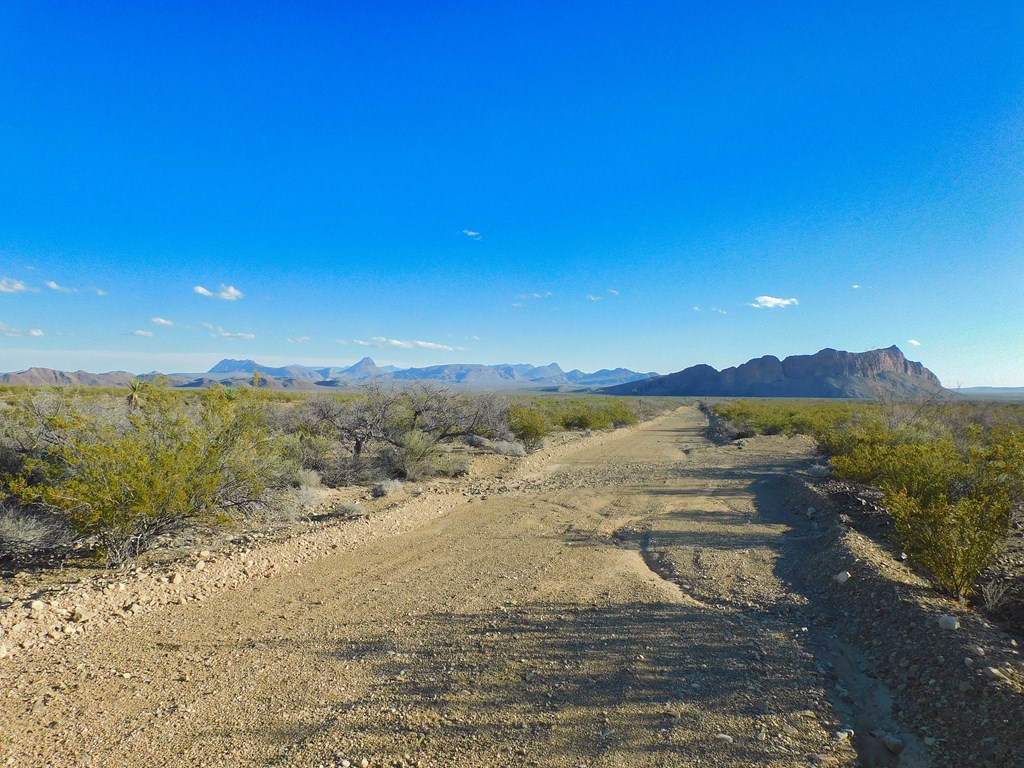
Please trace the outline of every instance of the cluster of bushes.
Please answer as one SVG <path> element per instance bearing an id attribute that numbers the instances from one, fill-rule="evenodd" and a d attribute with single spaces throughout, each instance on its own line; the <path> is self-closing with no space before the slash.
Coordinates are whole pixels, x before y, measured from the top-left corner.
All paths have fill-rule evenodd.
<path id="1" fill-rule="evenodd" d="M 810 434 L 831 455 L 830 464 L 838 476 L 879 487 L 905 550 L 929 571 L 935 584 L 962 601 L 971 593 L 984 568 L 992 562 L 1006 538 L 1015 512 L 1019 513 L 1024 502 L 1024 407 L 948 402 L 852 404 L 848 403 L 735 401 L 714 406 L 715 412 L 733 422 L 740 434 Z"/>
<path id="2" fill-rule="evenodd" d="M 259 389 L 218 387 L 198 392 L 179 392 L 156 383 L 138 381 L 126 391 L 25 390 L 4 392 L 0 407 L 0 556 L 32 554 L 82 541 L 110 565 L 128 563 L 164 535 L 189 527 L 222 525 L 265 508 L 277 489 L 304 484 L 369 484 L 459 475 L 468 471 L 468 452 L 473 446 L 511 457 L 537 449 L 555 429 L 600 429 L 635 423 L 642 411 L 628 402 L 607 398 L 540 399 L 511 405 L 507 399 L 490 393 L 459 393 L 425 383 L 393 388 L 371 384 L 354 394 L 276 398 Z"/>
<path id="3" fill-rule="evenodd" d="M 149 547 L 157 537 L 189 525 L 222 523 L 233 515 L 250 512 L 260 504 L 268 489 L 287 484 L 293 464 L 281 453 L 268 428 L 264 404 L 255 392 L 217 388 L 187 399 L 155 384 L 141 384 L 131 390 L 127 402 L 74 399 L 59 391 L 26 394 L 7 404 L 2 415 L 3 476 L 0 487 L 10 517 L 34 518 L 42 528 L 66 528 L 79 538 L 93 540 L 96 552 L 112 564 L 125 563 Z"/>

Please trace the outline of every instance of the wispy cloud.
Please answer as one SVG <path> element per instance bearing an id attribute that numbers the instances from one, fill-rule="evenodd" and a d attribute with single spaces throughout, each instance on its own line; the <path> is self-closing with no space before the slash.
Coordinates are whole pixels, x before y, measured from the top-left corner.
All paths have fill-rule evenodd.
<path id="1" fill-rule="evenodd" d="M 550 291 L 542 291 L 544 292 L 521 293 L 514 296 L 518 300 L 541 300 L 555 295 Z"/>
<path id="2" fill-rule="evenodd" d="M 368 346 L 385 347 L 407 349 L 424 349 L 440 351 L 453 351 L 456 349 L 448 345 L 433 342 L 417 340 L 404 340 L 375 336 L 368 340 L 353 340 L 353 343 L 359 346 Z"/>
<path id="3" fill-rule="evenodd" d="M 717 313 L 721 315 L 726 315 L 729 313 L 728 312 L 724 310 L 717 307 L 712 307 L 709 311 Z"/>
<path id="4" fill-rule="evenodd" d="M 919 340 L 913 339 L 908 339 L 907 342 L 908 343 L 916 347 L 921 346 L 921 342 Z"/>
<path id="5" fill-rule="evenodd" d="M 174 322 L 161 317 L 153 317 L 150 322 L 157 325 L 161 326 L 170 327 L 175 325 Z"/>
<path id="6" fill-rule="evenodd" d="M 589 301 L 593 302 L 597 302 L 603 300 L 603 297 L 595 296 L 591 294 L 587 294 L 586 299 Z"/>
<path id="7" fill-rule="evenodd" d="M 312 339 L 308 336 L 294 337 L 296 338 L 288 337 L 286 341 L 290 344 L 300 344 L 308 342 Z"/>
<path id="8" fill-rule="evenodd" d="M 755 308 L 766 308 L 770 309 L 781 308 L 800 304 L 797 298 L 782 298 L 763 295 L 756 297 L 754 302 L 748 305 Z"/>
<path id="9" fill-rule="evenodd" d="M 212 331 L 211 336 L 213 338 L 232 340 L 252 340 L 256 338 L 254 334 L 250 333 L 246 333 L 230 332 L 221 327 L 213 325 L 209 323 L 202 323 L 202 326 Z"/>
<path id="10" fill-rule="evenodd" d="M 97 295 L 102 297 L 108 295 L 107 291 L 102 289 L 93 287 L 93 288 L 88 289 Z"/>
<path id="11" fill-rule="evenodd" d="M 615 289 L 610 289 L 610 288 L 606 291 L 613 296 L 620 296 L 620 291 Z"/>
<path id="12" fill-rule="evenodd" d="M 76 293 L 79 291 L 76 289 L 62 286 L 54 281 L 50 280 L 45 282 L 46 287 L 50 289 L 58 292 L 69 293 Z"/>
<path id="13" fill-rule="evenodd" d="M 852 284 L 851 287 L 853 289 L 860 289 L 862 286 L 859 284 Z"/>
<path id="14" fill-rule="evenodd" d="M 44 336 L 44 332 L 40 329 L 36 328 L 25 330 L 11 327 L 0 321 L 0 335 L 7 337 L 40 337 Z"/>
<path id="15" fill-rule="evenodd" d="M 698 312 L 702 311 L 700 306 L 696 305 L 695 305 L 691 307 L 692 311 Z"/>
<path id="16" fill-rule="evenodd" d="M 154 332 L 145 330 L 135 330 L 131 332 L 131 336 L 140 337 L 152 337 L 155 335 Z"/>
<path id="17" fill-rule="evenodd" d="M 234 301 L 243 298 L 244 294 L 234 286 L 221 284 L 219 292 L 214 292 L 200 285 L 193 286 L 194 292 L 207 297 L 220 299 L 230 301 Z"/>
<path id="18" fill-rule="evenodd" d="M 0 293 L 36 292 L 38 289 L 30 287 L 20 280 L 12 278 L 4 277 L 0 279 Z"/>
<path id="19" fill-rule="evenodd" d="M 462 232 L 464 235 L 478 241 L 482 239 L 482 236 L 480 232 L 467 229 L 463 229 Z"/>

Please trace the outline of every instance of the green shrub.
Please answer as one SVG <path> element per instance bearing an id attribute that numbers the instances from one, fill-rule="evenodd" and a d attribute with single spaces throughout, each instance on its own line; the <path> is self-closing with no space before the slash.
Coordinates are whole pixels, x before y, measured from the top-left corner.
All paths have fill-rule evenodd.
<path id="1" fill-rule="evenodd" d="M 934 582 L 962 602 L 971 591 L 977 579 L 999 551 L 1006 536 L 1011 518 L 1011 505 L 1006 495 L 962 498 L 952 503 L 940 495 L 927 500 L 913 497 L 902 490 L 886 493 L 886 505 L 892 515 L 895 527 L 908 553 L 930 571 Z"/>
<path id="2" fill-rule="evenodd" d="M 27 459 L 24 471 L 8 480 L 9 491 L 23 503 L 64 515 L 79 536 L 94 537 L 109 564 L 128 562 L 149 547 L 156 536 L 193 523 L 217 524 L 256 505 L 268 486 L 285 484 L 289 469 L 275 450 L 265 426 L 261 402 L 251 393 L 230 394 L 222 389 L 208 390 L 192 407 L 165 389 L 148 385 L 121 423 L 75 411 L 46 426 L 55 437 L 40 457 Z"/>
<path id="3" fill-rule="evenodd" d="M 552 432 L 552 424 L 546 414 L 540 410 L 532 407 L 512 406 L 509 412 L 509 427 L 513 434 L 529 452 L 536 450 L 542 445 L 544 440 Z"/>

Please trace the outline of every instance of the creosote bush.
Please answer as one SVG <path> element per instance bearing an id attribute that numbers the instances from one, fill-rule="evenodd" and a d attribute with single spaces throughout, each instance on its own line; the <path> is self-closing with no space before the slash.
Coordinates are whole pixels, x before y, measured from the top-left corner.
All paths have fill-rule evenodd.
<path id="1" fill-rule="evenodd" d="M 128 404 L 124 419 L 105 419 L 76 408 L 44 419 L 40 427 L 49 436 L 37 454 L 26 459 L 22 472 L 7 479 L 7 491 L 23 505 L 63 516 L 78 535 L 96 540 L 99 551 L 111 565 L 128 562 L 149 547 L 157 536 L 195 523 L 218 524 L 255 507 L 268 487 L 287 484 L 289 467 L 276 450 L 265 425 L 262 402 L 253 394 L 218 388 L 204 392 L 195 402 L 188 402 L 163 387 L 145 384 Z"/>
<path id="2" fill-rule="evenodd" d="M 981 573 L 995 559 L 1009 531 L 1014 512 L 1024 504 L 1024 408 L 930 401 L 865 404 L 808 402 L 762 402 L 737 400 L 715 406 L 715 411 L 749 433 L 805 433 L 814 436 L 822 449 L 831 454 L 830 465 L 838 476 L 880 487 L 905 550 L 930 573 L 935 584 L 961 601 L 971 594 Z"/>

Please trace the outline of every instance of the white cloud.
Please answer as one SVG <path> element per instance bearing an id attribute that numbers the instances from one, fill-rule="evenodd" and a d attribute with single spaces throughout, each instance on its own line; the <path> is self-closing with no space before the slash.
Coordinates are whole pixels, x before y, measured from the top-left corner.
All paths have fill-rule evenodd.
<path id="1" fill-rule="evenodd" d="M 422 341 L 412 341 L 413 345 L 418 348 L 441 351 L 454 351 L 453 347 L 446 345 L 432 342 Z"/>
<path id="2" fill-rule="evenodd" d="M 108 295 L 107 291 L 97 288 L 91 288 L 90 290 L 93 292 L 98 296 L 106 296 Z"/>
<path id="3" fill-rule="evenodd" d="M 207 297 L 233 301 L 243 298 L 244 294 L 239 290 L 233 286 L 221 284 L 219 292 L 215 293 L 202 286 L 197 285 L 193 288 L 194 292 Z"/>
<path id="4" fill-rule="evenodd" d="M 614 296 L 620 296 L 620 291 L 615 289 L 607 289 L 608 293 Z"/>
<path id="5" fill-rule="evenodd" d="M 224 328 L 204 322 L 202 326 L 212 331 L 211 337 L 216 338 L 233 340 L 237 339 L 244 340 L 252 340 L 256 338 L 254 334 L 248 333 L 238 333 L 226 331 Z"/>
<path id="6" fill-rule="evenodd" d="M 309 336 L 294 337 L 296 338 L 288 337 L 286 341 L 290 344 L 299 344 L 308 342 L 311 340 Z"/>
<path id="7" fill-rule="evenodd" d="M 152 337 L 155 335 L 154 332 L 145 330 L 136 330 L 131 333 L 132 336 L 141 337 Z"/>
<path id="8" fill-rule="evenodd" d="M 587 294 L 586 298 L 589 301 L 595 302 L 600 301 L 604 298 L 602 297 L 598 297 L 591 294 Z"/>
<path id="9" fill-rule="evenodd" d="M 341 345 L 348 345 L 348 340 L 342 339 L 335 339 L 335 342 Z"/>
<path id="10" fill-rule="evenodd" d="M 24 330 L 10 327 L 4 323 L 0 322 L 0 335 L 7 337 L 40 337 L 44 336 L 44 332 L 40 329 L 36 328 Z"/>
<path id="11" fill-rule="evenodd" d="M 921 342 L 915 339 L 908 339 L 907 342 L 913 346 L 917 347 L 921 346 Z"/>
<path id="12" fill-rule="evenodd" d="M 39 290 L 26 285 L 23 281 L 6 277 L 0 278 L 0 293 L 34 292 Z"/>
<path id="13" fill-rule="evenodd" d="M 353 340 L 353 343 L 359 346 L 367 346 L 386 347 L 406 349 L 424 349 L 440 351 L 454 351 L 455 348 L 450 346 L 433 342 L 417 340 L 402 340 L 375 336 L 368 340 Z"/>
<path id="14" fill-rule="evenodd" d="M 699 312 L 701 311 L 701 307 L 697 305 L 695 305 L 691 307 L 692 311 Z"/>
<path id="15" fill-rule="evenodd" d="M 466 236 L 478 241 L 482 239 L 481 232 L 475 231 L 468 229 L 463 229 L 462 232 Z"/>
<path id="16" fill-rule="evenodd" d="M 545 292 L 522 293 L 515 296 L 516 300 L 541 300 L 555 295 L 550 291 L 543 291 Z"/>
<path id="17" fill-rule="evenodd" d="M 748 306 L 759 308 L 784 308 L 793 305 L 798 305 L 799 301 L 795 298 L 781 298 L 763 295 L 756 297 L 755 301 Z"/>
<path id="18" fill-rule="evenodd" d="M 721 315 L 728 315 L 727 311 L 721 309 L 717 307 L 712 307 L 710 311 L 717 313 Z"/>
<path id="19" fill-rule="evenodd" d="M 159 317 L 153 317 L 150 322 L 157 325 L 161 326 L 170 327 L 175 325 L 175 322 Z"/>
<path id="20" fill-rule="evenodd" d="M 70 288 L 62 286 L 54 281 L 50 280 L 45 282 L 46 287 L 52 290 L 65 293 L 78 293 L 77 289 Z"/>
<path id="21" fill-rule="evenodd" d="M 852 284 L 851 287 L 853 289 L 860 289 L 862 286 L 859 284 Z"/>

